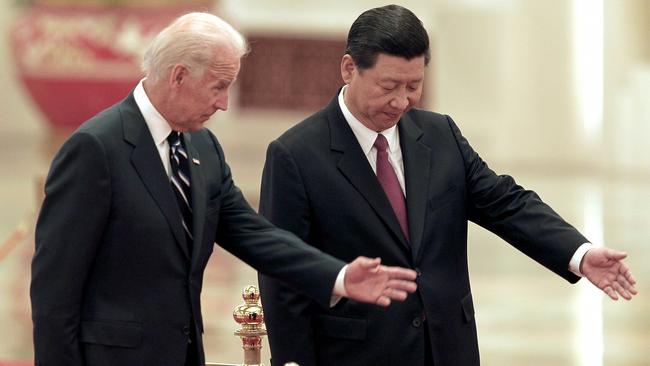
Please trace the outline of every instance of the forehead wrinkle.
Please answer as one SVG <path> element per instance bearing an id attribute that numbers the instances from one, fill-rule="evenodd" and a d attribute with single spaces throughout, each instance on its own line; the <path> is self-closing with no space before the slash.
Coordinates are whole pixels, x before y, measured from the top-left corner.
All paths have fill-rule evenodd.
<path id="1" fill-rule="evenodd" d="M 210 66 L 209 71 L 212 77 L 220 79 L 225 79 L 234 80 L 237 75 L 239 67 L 239 62 L 230 62 L 223 60 L 217 60 Z"/>

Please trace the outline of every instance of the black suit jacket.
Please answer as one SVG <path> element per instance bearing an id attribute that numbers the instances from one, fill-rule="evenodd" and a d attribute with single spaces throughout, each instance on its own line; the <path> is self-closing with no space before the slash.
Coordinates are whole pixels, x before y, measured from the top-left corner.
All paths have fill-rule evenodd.
<path id="1" fill-rule="evenodd" d="M 46 194 L 36 228 L 36 252 L 33 260 L 31 290 L 36 364 L 44 366 L 103 365 L 184 365 L 189 335 L 193 332 L 197 342 L 193 343 L 203 360 L 200 297 L 203 273 L 215 242 L 257 269 L 302 289 L 313 300 L 326 306 L 329 302 L 334 281 L 343 263 L 304 244 L 292 234 L 275 228 L 252 210 L 233 181 L 221 148 L 215 137 L 206 129 L 184 135 L 189 157 L 191 168 L 194 243 L 190 251 L 182 231 L 180 211 L 152 137 L 132 95 L 85 123 L 66 141 L 54 158 L 45 187 Z"/>
<path id="2" fill-rule="evenodd" d="M 568 264 L 577 247 L 588 240 L 563 220 L 534 193 L 519 187 L 510 176 L 494 174 L 471 147 L 449 116 L 414 109 L 405 114 L 398 124 L 404 165 L 410 244 L 406 241 L 388 200 L 340 109 L 336 96 L 327 107 L 292 128 L 269 145 L 263 176 L 260 211 L 275 224 L 293 232 L 314 246 L 343 260 L 349 260 L 360 255 L 382 258 L 384 264 L 415 268 L 419 274 L 417 292 L 402 303 L 394 303 L 387 310 L 343 299 L 333 308 L 323 307 L 268 277 L 260 274 L 260 284 L 274 366 L 293 359 L 301 365 L 422 365 L 425 347 L 424 326 L 429 328 L 433 360 L 437 366 L 479 365 L 479 355 L 467 260 L 467 225 L 470 220 L 492 231 L 532 258 L 573 283 L 579 279 L 568 270 Z"/>

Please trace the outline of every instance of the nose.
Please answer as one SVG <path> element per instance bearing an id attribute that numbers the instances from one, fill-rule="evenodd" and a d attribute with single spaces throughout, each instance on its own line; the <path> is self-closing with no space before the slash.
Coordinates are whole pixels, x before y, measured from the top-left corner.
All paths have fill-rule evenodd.
<path id="1" fill-rule="evenodd" d="M 228 107 L 229 95 L 227 91 L 216 98 L 214 105 L 215 109 L 218 110 L 226 111 Z"/>
<path id="2" fill-rule="evenodd" d="M 400 92 L 391 100 L 390 105 L 391 107 L 397 109 L 401 111 L 405 110 L 408 106 L 409 104 L 409 100 L 407 94 L 404 92 Z"/>

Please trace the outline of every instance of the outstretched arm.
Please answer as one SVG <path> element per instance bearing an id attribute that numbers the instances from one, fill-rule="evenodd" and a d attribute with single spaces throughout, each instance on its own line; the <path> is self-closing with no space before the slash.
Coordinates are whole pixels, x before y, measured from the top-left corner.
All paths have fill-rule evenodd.
<path id="1" fill-rule="evenodd" d="M 613 300 L 618 300 L 619 295 L 628 300 L 638 293 L 635 287 L 636 281 L 630 270 L 623 261 L 627 256 L 627 253 L 618 251 L 604 247 L 594 247 L 587 252 L 583 258 L 580 265 L 580 271 L 587 279 L 604 292 Z"/>

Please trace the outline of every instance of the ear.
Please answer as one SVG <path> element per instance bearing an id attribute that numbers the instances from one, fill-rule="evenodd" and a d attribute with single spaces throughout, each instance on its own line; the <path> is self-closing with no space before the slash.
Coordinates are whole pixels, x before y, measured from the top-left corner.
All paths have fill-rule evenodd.
<path id="1" fill-rule="evenodd" d="M 181 86 L 186 80 L 189 76 L 189 69 L 185 65 L 181 64 L 177 64 L 172 67 L 169 77 L 169 84 L 171 88 L 177 88 Z"/>
<path id="2" fill-rule="evenodd" d="M 357 70 L 356 64 L 353 59 L 349 54 L 345 54 L 342 58 L 341 63 L 341 75 L 343 80 L 346 84 L 350 84 Z"/>

